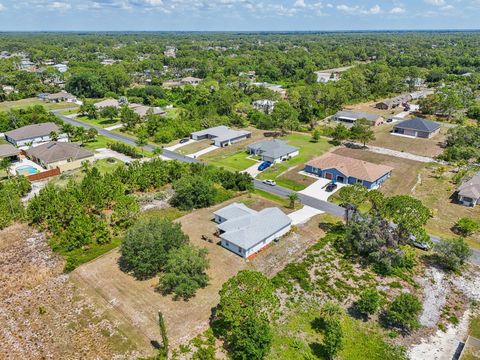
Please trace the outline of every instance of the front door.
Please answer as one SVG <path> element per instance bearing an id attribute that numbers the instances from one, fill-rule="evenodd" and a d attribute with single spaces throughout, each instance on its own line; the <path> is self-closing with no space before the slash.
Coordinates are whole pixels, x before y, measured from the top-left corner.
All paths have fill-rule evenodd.
<path id="1" fill-rule="evenodd" d="M 325 173 L 325 178 L 331 180 L 333 179 L 333 174 L 331 173 L 327 173 L 329 172 Z"/>

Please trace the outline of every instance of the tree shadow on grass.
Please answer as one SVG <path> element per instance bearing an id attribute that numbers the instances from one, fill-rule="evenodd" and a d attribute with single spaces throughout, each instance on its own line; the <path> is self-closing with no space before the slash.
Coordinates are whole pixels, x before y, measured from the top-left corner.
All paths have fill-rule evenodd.
<path id="1" fill-rule="evenodd" d="M 327 353 L 323 344 L 316 342 L 312 342 L 314 343 L 310 343 L 309 346 L 313 354 L 320 359 L 327 359 L 329 358 Z"/>

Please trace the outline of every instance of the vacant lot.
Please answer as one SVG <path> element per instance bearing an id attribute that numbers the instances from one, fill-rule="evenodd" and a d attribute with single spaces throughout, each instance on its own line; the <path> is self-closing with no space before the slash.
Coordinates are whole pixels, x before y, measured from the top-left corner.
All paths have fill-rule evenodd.
<path id="1" fill-rule="evenodd" d="M 76 104 L 63 102 L 59 103 L 47 103 L 39 99 L 35 98 L 30 98 L 14 101 L 0 102 L 0 111 L 8 111 L 11 109 L 18 109 L 25 108 L 36 105 L 42 105 L 48 110 L 52 110 L 72 108 L 79 107 Z"/>
<path id="2" fill-rule="evenodd" d="M 120 124 L 120 122 L 119 118 L 110 119 L 102 117 L 98 117 L 93 119 L 91 119 L 86 116 L 77 116 L 75 119 L 84 123 L 91 125 L 100 127 L 105 128 Z"/>
<path id="3" fill-rule="evenodd" d="M 450 238 L 458 236 L 452 232 L 452 228 L 459 219 L 463 217 L 467 217 L 475 219 L 480 219 L 480 207 L 471 208 L 463 206 L 457 203 L 454 194 L 457 187 L 451 181 L 453 174 L 448 171 L 439 177 L 434 174 L 435 167 L 427 167 L 420 172 L 419 177 L 420 180 L 411 195 L 423 201 L 423 203 L 433 211 L 433 217 L 427 224 L 427 231 L 432 234 L 437 236 Z M 480 248 L 480 233 L 466 239 L 472 247 Z"/>
<path id="4" fill-rule="evenodd" d="M 379 190 L 388 195 L 410 194 L 412 189 L 418 181 L 418 175 L 421 169 L 425 167 L 425 164 L 419 162 L 371 152 L 365 149 L 359 149 L 341 148 L 334 151 L 337 154 L 362 160 L 378 164 L 388 165 L 394 168 L 391 178 L 384 183 Z"/>
<path id="5" fill-rule="evenodd" d="M 443 151 L 442 146 L 446 138 L 447 128 L 443 127 L 441 128 L 440 133 L 431 139 L 416 139 L 393 135 L 391 134 L 394 124 L 385 124 L 374 128 L 376 139 L 368 144 L 376 146 L 382 147 L 423 156 L 434 157 L 438 155 Z"/>
<path id="6" fill-rule="evenodd" d="M 203 141 L 198 141 L 181 147 L 176 150 L 178 152 L 185 155 L 189 155 L 195 153 L 199 151 L 207 148 L 213 144 L 214 143 L 210 140 L 201 140 Z"/>
<path id="7" fill-rule="evenodd" d="M 68 275 L 61 273 L 64 262 L 51 251 L 44 236 L 34 231 L 25 225 L 14 225 L 0 232 L 0 324 L 0 359 L 86 359 L 90 358 L 107 359 L 126 359 L 148 354 L 151 350 L 149 340 L 129 325 L 120 314 L 113 312 L 110 305 L 91 296 L 91 290 L 83 284 L 74 280 Z"/>

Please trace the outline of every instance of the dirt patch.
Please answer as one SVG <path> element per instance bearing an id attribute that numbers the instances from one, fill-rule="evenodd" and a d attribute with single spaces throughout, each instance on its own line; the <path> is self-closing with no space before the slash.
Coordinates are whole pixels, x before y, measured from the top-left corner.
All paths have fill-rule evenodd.
<path id="1" fill-rule="evenodd" d="M 424 290 L 423 311 L 419 320 L 422 326 L 431 327 L 435 327 L 440 318 L 442 309 L 446 302 L 446 294 L 445 273 L 441 270 L 433 267 L 426 270 L 424 276 L 416 280 L 423 289 Z"/>
<path id="2" fill-rule="evenodd" d="M 391 134 L 394 124 L 385 124 L 374 128 L 376 139 L 368 144 L 375 146 L 382 147 L 399 151 L 411 153 L 417 155 L 431 157 L 435 157 L 442 153 L 443 149 L 442 147 L 446 139 L 447 128 L 443 127 L 441 128 L 440 133 L 435 136 L 431 139 L 421 139 L 411 138 L 393 135 Z"/>
<path id="3" fill-rule="evenodd" d="M 71 281 L 69 276 L 61 273 L 63 261 L 50 251 L 44 236 L 23 225 L 15 225 L 0 232 L 0 316 L 0 343 L 0 359 L 73 359 L 96 358 L 100 359 L 123 358 L 135 358 L 142 353 L 136 351 L 133 342 L 138 340 L 122 320 L 111 315 L 108 308 L 94 302 L 85 289 Z"/>
<path id="4" fill-rule="evenodd" d="M 334 151 L 334 153 L 345 156 L 378 164 L 387 165 L 393 167 L 392 176 L 378 189 L 383 193 L 389 196 L 403 194 L 409 194 L 417 181 L 417 176 L 421 169 L 425 167 L 424 163 L 386 155 L 370 152 L 368 150 L 364 149 L 339 148 Z"/>

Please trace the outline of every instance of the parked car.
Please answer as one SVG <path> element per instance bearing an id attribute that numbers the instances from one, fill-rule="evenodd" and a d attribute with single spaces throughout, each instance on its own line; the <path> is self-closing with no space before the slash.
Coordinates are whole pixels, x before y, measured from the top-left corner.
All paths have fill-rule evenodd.
<path id="1" fill-rule="evenodd" d="M 430 250 L 431 247 L 429 243 L 423 242 L 419 242 L 415 241 L 411 243 L 413 246 L 424 251 L 426 251 Z"/>
<path id="2" fill-rule="evenodd" d="M 327 192 L 331 192 L 337 188 L 339 186 L 335 183 L 333 182 L 329 182 L 331 183 L 327 184 L 326 189 Z"/>
<path id="3" fill-rule="evenodd" d="M 267 180 L 263 180 L 263 183 L 267 185 L 274 186 L 276 186 L 276 182 L 274 180 L 268 179 Z"/>
<path id="4" fill-rule="evenodd" d="M 265 161 L 261 163 L 258 168 L 259 171 L 262 171 L 266 169 L 272 165 L 272 163 L 268 161 Z"/>
<path id="5" fill-rule="evenodd" d="M 178 142 L 181 144 L 183 144 L 189 141 L 191 139 L 187 138 L 183 138 Z"/>

